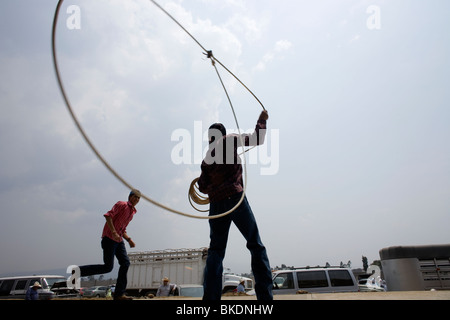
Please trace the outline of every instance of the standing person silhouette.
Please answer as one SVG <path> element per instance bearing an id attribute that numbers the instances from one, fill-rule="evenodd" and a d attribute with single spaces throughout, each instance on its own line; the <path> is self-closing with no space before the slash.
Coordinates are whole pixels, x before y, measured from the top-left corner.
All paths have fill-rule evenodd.
<path id="1" fill-rule="evenodd" d="M 269 118 L 267 111 L 263 111 L 259 117 L 253 134 L 244 134 L 240 136 L 235 134 L 227 135 L 223 124 L 215 123 L 209 127 L 209 149 L 201 165 L 202 172 L 198 181 L 199 189 L 202 193 L 208 194 L 210 202 L 210 216 L 218 215 L 231 209 L 241 200 L 244 189 L 243 185 L 241 160 L 237 152 L 242 140 L 245 146 L 255 146 L 263 144 L 266 131 L 266 122 Z M 247 242 L 247 247 L 251 254 L 251 265 L 255 280 L 255 290 L 258 301 L 273 301 L 271 271 L 266 249 L 261 241 L 256 221 L 245 195 L 243 200 L 237 209 L 225 217 L 209 220 L 210 228 L 210 243 L 204 275 L 204 300 L 220 300 L 222 292 L 222 282 L 223 264 L 231 221 L 235 224 Z"/>

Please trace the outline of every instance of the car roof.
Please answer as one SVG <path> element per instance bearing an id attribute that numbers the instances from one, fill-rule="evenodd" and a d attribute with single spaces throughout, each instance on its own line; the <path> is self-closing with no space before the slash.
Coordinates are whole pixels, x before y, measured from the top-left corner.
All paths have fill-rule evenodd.
<path id="1" fill-rule="evenodd" d="M 179 284 L 181 285 L 177 285 L 177 287 L 185 288 L 187 287 L 192 288 L 203 287 L 203 285 L 193 284 Z"/>
<path id="2" fill-rule="evenodd" d="M 338 270 L 345 270 L 350 271 L 350 269 L 349 268 L 332 267 L 328 268 L 303 268 L 284 270 L 277 270 L 272 273 L 289 272 L 298 272 L 305 271 L 303 272 L 312 271 L 316 271 L 333 270 L 331 271 Z"/>
<path id="3" fill-rule="evenodd" d="M 26 279 L 45 278 L 50 278 L 65 279 L 65 277 L 64 276 L 56 275 L 33 275 L 29 276 L 22 276 L 4 277 L 0 278 L 0 281 L 5 280 L 9 280 Z"/>

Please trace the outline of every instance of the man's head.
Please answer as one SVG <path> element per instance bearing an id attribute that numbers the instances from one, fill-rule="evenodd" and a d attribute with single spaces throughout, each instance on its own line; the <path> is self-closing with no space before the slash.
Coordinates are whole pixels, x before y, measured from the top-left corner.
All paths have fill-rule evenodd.
<path id="1" fill-rule="evenodd" d="M 219 123 L 214 123 L 209 127 L 208 134 L 209 142 L 210 144 L 222 137 L 226 135 L 226 129 L 223 124 Z"/>
<path id="2" fill-rule="evenodd" d="M 133 189 L 130 193 L 128 199 L 134 207 L 135 206 L 136 206 L 139 201 L 141 196 L 141 192 L 139 190 Z"/>

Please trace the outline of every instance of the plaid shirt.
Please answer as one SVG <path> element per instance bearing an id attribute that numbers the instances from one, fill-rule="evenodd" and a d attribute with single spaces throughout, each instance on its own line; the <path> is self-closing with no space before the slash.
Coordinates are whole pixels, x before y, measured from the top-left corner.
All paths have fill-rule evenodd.
<path id="1" fill-rule="evenodd" d="M 120 237 L 120 242 L 123 241 L 122 235 L 126 232 L 126 228 L 132 219 L 134 215 L 137 211 L 128 200 L 128 202 L 120 201 L 115 204 L 111 210 L 104 214 L 104 217 L 111 217 L 114 226 L 116 230 Z M 102 234 L 102 238 L 106 236 L 114 241 L 112 233 L 107 223 L 105 223 Z"/>
<path id="2" fill-rule="evenodd" d="M 243 191 L 242 167 L 240 158 L 238 154 L 238 149 L 241 145 L 241 140 L 238 134 L 225 135 L 220 139 L 210 144 L 207 154 L 201 165 L 201 174 L 198 182 L 199 190 L 203 193 L 208 195 L 211 202 L 217 202 L 225 199 L 235 194 Z M 258 120 L 255 130 L 253 134 L 241 134 L 245 146 L 254 146 L 263 144 L 266 132 L 266 120 Z"/>

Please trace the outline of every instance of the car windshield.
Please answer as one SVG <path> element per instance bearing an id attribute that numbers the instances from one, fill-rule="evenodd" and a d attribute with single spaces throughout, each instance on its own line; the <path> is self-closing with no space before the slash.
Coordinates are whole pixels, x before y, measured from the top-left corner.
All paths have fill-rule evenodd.
<path id="1" fill-rule="evenodd" d="M 43 279 L 47 286 L 47 288 L 51 288 L 52 287 L 54 283 L 64 281 L 65 279 L 64 277 L 52 278 L 46 277 L 48 278 Z M 44 285 L 43 286 L 44 288 Z"/>
<path id="2" fill-rule="evenodd" d="M 189 287 L 187 288 L 181 288 L 180 296 L 189 297 L 202 297 L 203 295 L 203 287 Z"/>

